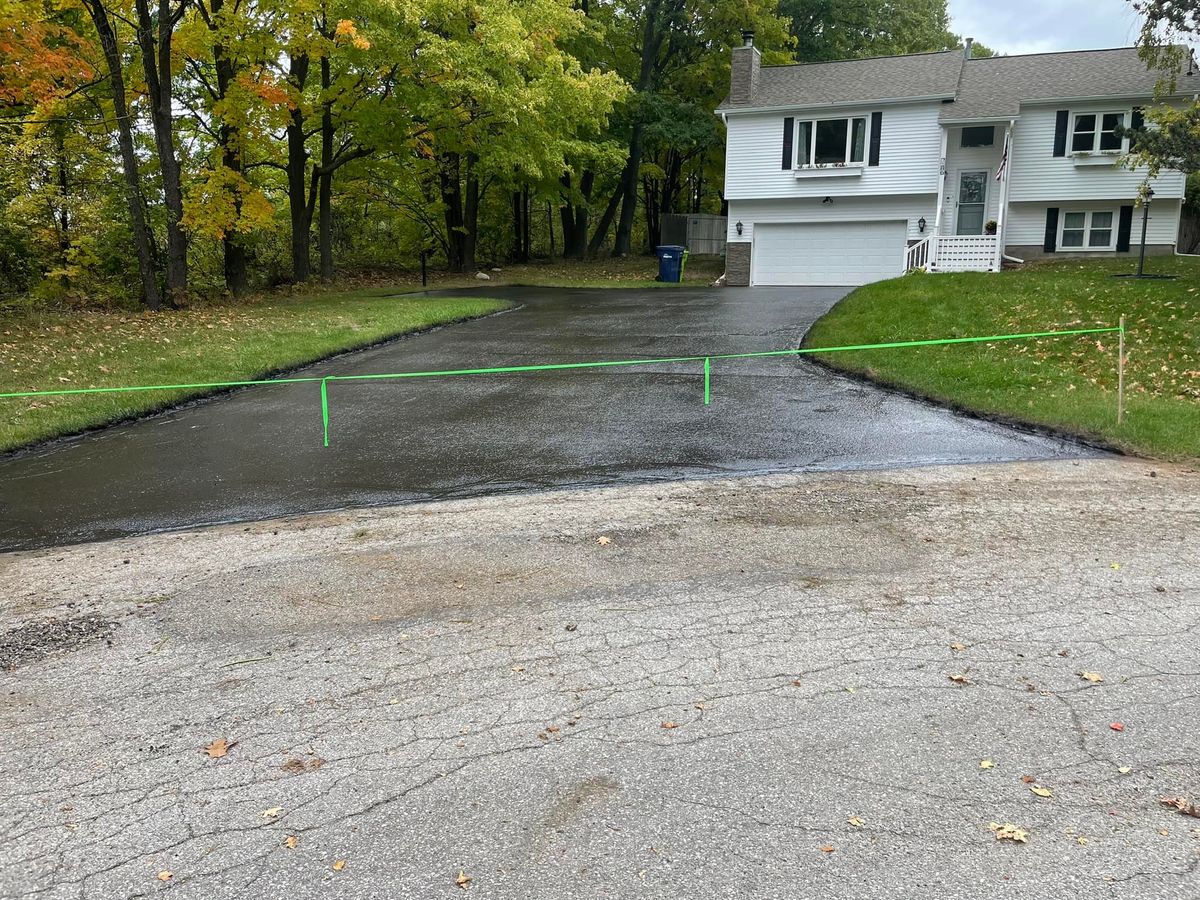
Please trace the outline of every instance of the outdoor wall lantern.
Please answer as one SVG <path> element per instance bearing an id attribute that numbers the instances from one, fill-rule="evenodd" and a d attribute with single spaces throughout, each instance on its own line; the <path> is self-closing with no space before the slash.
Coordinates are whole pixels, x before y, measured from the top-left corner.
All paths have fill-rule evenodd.
<path id="1" fill-rule="evenodd" d="M 924 217 L 920 217 L 917 223 L 918 227 L 920 233 L 924 233 L 926 229 L 927 225 L 927 221 Z"/>
<path id="2" fill-rule="evenodd" d="M 736 230 L 738 235 L 741 236 L 744 228 L 743 223 L 739 220 L 736 224 Z"/>

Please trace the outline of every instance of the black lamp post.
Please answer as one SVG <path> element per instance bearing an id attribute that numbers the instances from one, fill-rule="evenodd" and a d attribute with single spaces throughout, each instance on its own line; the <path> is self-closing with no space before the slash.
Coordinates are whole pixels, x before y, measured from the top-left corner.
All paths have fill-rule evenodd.
<path id="1" fill-rule="evenodd" d="M 1151 201 L 1154 195 L 1154 191 L 1148 188 L 1145 196 L 1143 199 L 1143 217 L 1141 237 L 1141 244 L 1139 262 L 1137 272 L 1137 277 L 1142 278 L 1144 274 L 1146 251 L 1146 244 L 1148 224 L 1148 214 Z"/>

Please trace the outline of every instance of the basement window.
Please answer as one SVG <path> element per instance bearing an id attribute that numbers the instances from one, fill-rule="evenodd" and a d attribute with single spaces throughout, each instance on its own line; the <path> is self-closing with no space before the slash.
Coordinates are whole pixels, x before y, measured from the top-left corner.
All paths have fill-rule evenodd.
<path id="1" fill-rule="evenodd" d="M 1115 246 L 1115 234 L 1114 223 L 1117 217 L 1113 211 L 1071 211 L 1064 214 L 1059 245 L 1061 249 L 1080 250 L 1113 250 Z"/>

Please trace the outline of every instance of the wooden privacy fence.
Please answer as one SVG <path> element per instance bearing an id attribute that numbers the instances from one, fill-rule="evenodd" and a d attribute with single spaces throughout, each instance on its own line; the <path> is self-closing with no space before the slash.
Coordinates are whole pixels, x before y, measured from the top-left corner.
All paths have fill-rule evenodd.
<path id="1" fill-rule="evenodd" d="M 668 214 L 663 216 L 661 232 L 661 240 L 663 244 L 683 245 L 692 255 L 710 255 L 719 256 L 725 253 L 727 230 L 727 217 L 708 214 Z"/>

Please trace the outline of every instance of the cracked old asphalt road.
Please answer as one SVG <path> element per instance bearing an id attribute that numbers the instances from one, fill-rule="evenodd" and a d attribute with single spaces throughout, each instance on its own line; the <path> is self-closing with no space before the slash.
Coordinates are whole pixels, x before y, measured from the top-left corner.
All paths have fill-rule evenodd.
<path id="1" fill-rule="evenodd" d="M 1200 823 L 1159 805 L 1160 794 L 1200 798 L 1200 474 L 1117 459 L 703 480 L 478 498 L 183 532 L 0 556 L 0 602 L 6 629 L 53 621 L 86 623 L 0 677 L 0 896 L 55 898 L 456 898 L 694 897 L 931 900 L 1191 900 L 1200 897 Z M 1028 845 L 999 844 L 987 827 L 994 820 L 1028 829 Z M 199 749 L 219 737 L 236 743 L 225 758 L 209 759 Z M 1053 791 L 1039 799 L 1023 776 Z"/>
<path id="2" fill-rule="evenodd" d="M 331 386 L 332 447 L 321 448 L 319 391 L 315 385 L 259 387 L 0 460 L 0 549 L 25 549 L 195 525 L 434 498 L 460 497 L 532 488 L 800 469 L 816 470 L 1088 456 L 1087 448 L 961 416 L 832 374 L 807 362 L 787 358 L 716 363 L 713 405 L 703 407 L 701 370 L 695 363 L 612 369 L 396 382 L 342 383 Z M 794 349 L 809 326 L 846 292 L 846 288 L 609 290 L 496 288 L 480 291 L 525 304 L 516 311 L 427 333 L 309 367 L 305 374 L 352 374 Z"/>

